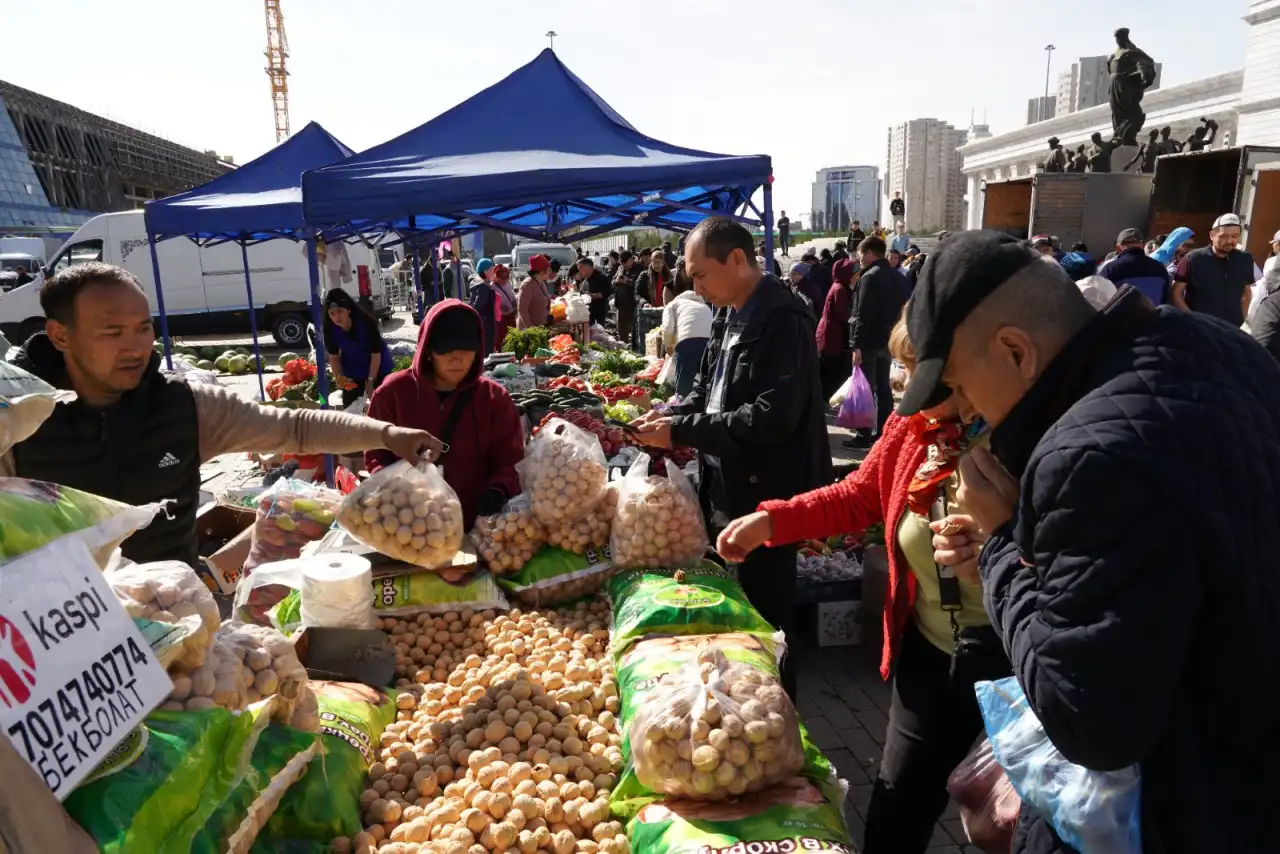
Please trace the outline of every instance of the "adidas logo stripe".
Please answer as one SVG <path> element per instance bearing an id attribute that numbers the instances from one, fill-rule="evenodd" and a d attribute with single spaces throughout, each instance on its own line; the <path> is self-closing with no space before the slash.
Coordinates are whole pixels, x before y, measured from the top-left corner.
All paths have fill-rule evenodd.
<path id="1" fill-rule="evenodd" d="M 171 453 L 166 453 L 162 458 L 158 464 L 160 468 L 178 465 L 180 461 Z"/>

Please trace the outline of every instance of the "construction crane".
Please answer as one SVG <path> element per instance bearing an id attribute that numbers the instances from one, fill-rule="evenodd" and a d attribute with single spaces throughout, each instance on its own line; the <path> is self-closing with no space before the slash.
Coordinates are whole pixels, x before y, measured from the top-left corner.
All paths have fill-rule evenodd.
<path id="1" fill-rule="evenodd" d="M 265 52 L 267 59 L 266 73 L 270 79 L 274 113 L 277 143 L 284 141 L 290 134 L 290 125 L 288 103 L 288 90 L 286 62 L 289 55 L 288 43 L 280 4 L 280 0 L 264 0 L 267 35 L 267 48 Z"/>

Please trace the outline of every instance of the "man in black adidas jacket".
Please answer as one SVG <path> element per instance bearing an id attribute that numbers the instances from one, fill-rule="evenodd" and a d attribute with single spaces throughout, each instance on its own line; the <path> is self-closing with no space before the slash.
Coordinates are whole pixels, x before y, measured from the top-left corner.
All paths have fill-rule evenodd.
<path id="1" fill-rule="evenodd" d="M 854 366 L 860 366 L 875 395 L 877 407 L 877 432 L 881 430 L 893 408 L 890 374 L 891 358 L 888 349 L 889 334 L 900 316 L 909 288 L 903 274 L 885 260 L 886 244 L 881 238 L 873 236 L 864 239 L 858 248 L 860 266 L 863 271 L 855 292 L 850 321 Z"/>
<path id="2" fill-rule="evenodd" d="M 749 231 L 725 218 L 709 218 L 694 229 L 686 243 L 686 270 L 699 294 L 718 309 L 693 391 L 685 401 L 671 409 L 668 418 L 649 413 L 636 421 L 639 441 L 656 447 L 687 446 L 698 450 L 702 470 L 701 500 L 713 534 L 735 518 L 755 511 L 762 500 L 789 497 L 832 482 L 832 469 L 815 336 L 815 319 L 804 303 L 776 278 L 762 273 L 757 264 Z M 796 582 L 796 546 L 756 549 L 743 564 L 738 575 L 750 600 L 773 626 L 790 633 Z M 782 671 L 784 686 L 794 697 L 795 670 L 787 663 Z"/>

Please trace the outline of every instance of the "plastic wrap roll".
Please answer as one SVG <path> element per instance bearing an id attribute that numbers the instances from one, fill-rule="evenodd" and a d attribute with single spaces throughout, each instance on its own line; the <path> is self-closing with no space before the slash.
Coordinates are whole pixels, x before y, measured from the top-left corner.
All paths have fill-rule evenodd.
<path id="1" fill-rule="evenodd" d="M 370 560 L 360 556 L 343 553 L 336 553 L 303 558 L 300 614 L 304 627 L 319 627 L 365 629 L 376 628 L 378 624 L 373 608 L 372 577 Z"/>

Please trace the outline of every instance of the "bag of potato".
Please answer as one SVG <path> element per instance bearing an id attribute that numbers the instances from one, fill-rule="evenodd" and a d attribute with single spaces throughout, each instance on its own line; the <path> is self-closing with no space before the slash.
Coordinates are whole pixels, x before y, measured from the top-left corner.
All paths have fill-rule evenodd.
<path id="1" fill-rule="evenodd" d="M 62 536 L 76 536 L 86 544 L 99 566 L 105 569 L 110 563 L 113 551 L 137 530 L 147 526 L 157 514 L 165 510 L 166 501 L 137 507 L 56 484 L 19 478 L 0 478 L 0 563 L 42 547 Z"/>
<path id="2" fill-rule="evenodd" d="M 303 729 L 317 729 L 315 696 L 309 690 L 306 670 L 297 657 L 292 643 L 278 631 L 269 627 L 228 622 L 219 628 L 215 639 L 232 650 L 244 667 L 242 706 L 275 696 L 279 699 L 273 711 L 273 719 Z"/>
<path id="3" fill-rule="evenodd" d="M 518 572 L 546 542 L 546 530 L 533 514 L 529 501 L 522 494 L 510 500 L 499 514 L 477 517 L 469 537 L 478 554 L 495 576 L 509 575 Z"/>
<path id="4" fill-rule="evenodd" d="M 270 708 L 263 707 L 236 715 L 222 708 L 199 711 L 153 711 L 62 803 L 67 812 L 92 836 L 104 854 L 129 854 L 143 850 L 151 854 L 187 854 L 196 836 L 244 777 L 258 737 L 269 722 Z"/>
<path id="5" fill-rule="evenodd" d="M 751 604 L 738 582 L 723 568 L 708 562 L 703 565 L 685 569 L 631 570 L 621 571 L 610 580 L 606 587 L 612 606 L 613 621 L 610 649 L 616 660 L 634 643 L 648 635 L 705 635 L 729 632 L 748 632 L 768 636 L 775 631 Z"/>
<path id="6" fill-rule="evenodd" d="M 656 801 L 644 806 L 626 826 L 631 850 L 648 854 L 701 854 L 705 852 L 803 851 L 850 852 L 854 850 L 842 812 L 843 792 L 828 794 L 822 787 L 803 777 L 793 777 L 780 784 L 734 800 L 721 802 L 678 800 Z"/>
<path id="7" fill-rule="evenodd" d="M 424 613 L 438 614 L 469 608 L 479 611 L 490 610 L 506 610 L 509 606 L 507 600 L 497 582 L 489 572 L 480 571 L 463 575 L 454 579 L 434 572 L 413 572 L 379 578 L 373 580 L 375 614 L 380 617 L 396 617 Z"/>
<path id="8" fill-rule="evenodd" d="M 805 767 L 805 750 L 795 709 L 780 684 L 776 660 L 782 640 L 740 633 L 723 635 L 649 639 L 638 644 L 619 660 L 619 685 L 622 698 L 622 714 L 624 773 L 612 797 L 624 812 L 653 796 L 697 800 L 724 800 L 755 792 L 793 777 Z"/>
<path id="9" fill-rule="evenodd" d="M 36 432 L 52 413 L 57 404 L 74 401 L 77 397 L 74 391 L 57 389 L 35 376 L 5 361 L 0 361 L 0 454 L 6 453 L 15 445 L 24 441 Z"/>
<path id="10" fill-rule="evenodd" d="M 217 603 L 204 583 L 187 564 L 176 560 L 141 564 L 126 563 L 106 572 L 105 578 L 126 611 L 132 618 L 182 627 L 180 632 L 167 634 L 167 643 L 162 644 L 163 656 L 160 662 L 166 667 L 188 673 L 203 664 L 221 620 Z"/>
<path id="11" fill-rule="evenodd" d="M 337 491 L 312 483 L 283 477 L 259 496 L 250 552 L 244 564 L 246 575 L 260 565 L 299 557 L 303 547 L 309 543 L 323 538 L 332 526 L 343 497 Z"/>
<path id="12" fill-rule="evenodd" d="M 618 488 L 616 484 L 610 483 L 604 492 L 598 505 L 589 513 L 577 519 L 558 523 L 547 528 L 546 541 L 551 546 L 581 555 L 609 547 L 613 521 L 617 507 Z"/>
<path id="13" fill-rule="evenodd" d="M 367 546 L 395 559 L 429 569 L 449 564 L 461 546 L 464 538 L 462 509 L 456 494 L 446 482 L 437 466 L 424 462 L 415 467 L 404 461 L 400 461 L 375 473 L 344 499 L 338 514 L 338 523 L 356 539 Z"/>
<path id="14" fill-rule="evenodd" d="M 707 551 L 708 542 L 705 525 L 696 494 L 684 473 L 670 458 L 665 459 L 666 477 L 649 476 L 650 456 L 642 453 L 632 464 L 618 488 L 618 501 L 613 520 L 611 542 L 615 562 L 621 567 L 675 567 L 697 564 Z"/>
<path id="15" fill-rule="evenodd" d="M 554 526 L 583 517 L 597 506 L 608 483 L 607 461 L 598 438 L 560 418 L 552 418 L 527 445 L 525 457 L 517 466 L 523 493 L 529 498 L 534 515 L 545 525 Z"/>
<path id="16" fill-rule="evenodd" d="M 499 578 L 498 583 L 523 605 L 535 608 L 550 607 L 593 594 L 604 585 L 616 570 L 608 545 L 597 550 L 591 549 L 582 555 L 549 546 L 542 549 L 515 575 Z"/>

